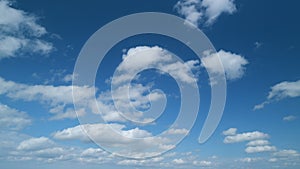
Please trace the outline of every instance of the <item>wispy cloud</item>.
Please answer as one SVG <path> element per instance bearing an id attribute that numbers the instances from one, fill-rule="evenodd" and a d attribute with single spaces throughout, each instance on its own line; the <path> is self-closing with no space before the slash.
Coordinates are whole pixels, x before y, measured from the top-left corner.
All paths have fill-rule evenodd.
<path id="1" fill-rule="evenodd" d="M 16 57 L 25 53 L 32 53 L 47 54 L 53 50 L 53 44 L 42 39 L 47 33 L 46 28 L 37 23 L 38 18 L 37 17 L 22 10 L 14 8 L 12 1 L 5 0 L 1 0 L 0 3 L 0 59 Z"/>
<path id="2" fill-rule="evenodd" d="M 260 104 L 254 106 L 254 110 L 256 110 L 264 108 L 264 106 L 273 102 L 288 98 L 292 98 L 299 97 L 300 95 L 300 80 L 293 82 L 284 81 L 271 87 L 271 91 L 269 93 L 267 97 L 267 100 Z"/>
<path id="3" fill-rule="evenodd" d="M 287 116 L 286 115 L 283 119 L 283 121 L 293 121 L 297 119 L 297 116 L 291 115 Z"/>

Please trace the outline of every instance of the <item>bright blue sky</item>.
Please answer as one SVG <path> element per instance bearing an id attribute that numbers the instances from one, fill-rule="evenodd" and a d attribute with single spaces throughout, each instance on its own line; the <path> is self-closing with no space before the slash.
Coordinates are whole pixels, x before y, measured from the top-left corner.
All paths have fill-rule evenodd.
<path id="1" fill-rule="evenodd" d="M 295 169 L 300 167 L 300 127 L 299 123 L 300 81 L 300 42 L 298 17 L 300 14 L 297 8 L 300 4 L 297 0 L 287 2 L 267 0 L 263 1 L 253 0 L 171 0 L 167 1 L 149 0 L 110 2 L 87 1 L 63 2 L 56 1 L 50 2 L 28 0 L 24 1 L 14 1 L 0 0 L 0 162 L 0 168 L 49 168 L 126 168 L 282 168 Z M 167 129 L 177 117 L 180 106 L 180 92 L 175 80 L 171 76 L 152 69 L 141 72 L 133 81 L 131 94 L 138 110 L 146 110 L 150 104 L 146 100 L 151 89 L 160 89 L 165 92 L 168 101 L 164 113 L 154 124 L 137 126 L 124 120 L 115 109 L 109 96 L 110 80 L 116 68 L 128 74 L 144 65 L 154 65 L 166 72 L 171 71 L 182 83 L 191 84 L 191 79 L 197 78 L 201 101 L 198 117 L 193 128 L 183 141 L 172 150 L 161 156 L 144 160 L 134 160 L 111 155 L 89 140 L 82 131 L 73 107 L 72 92 L 72 75 L 77 57 L 84 44 L 93 33 L 106 24 L 120 17 L 139 12 L 162 12 L 178 16 L 195 25 L 204 32 L 216 49 L 217 53 L 203 54 L 206 68 L 216 74 L 219 73 L 214 61 L 217 56 L 222 60 L 227 80 L 227 94 L 225 110 L 220 124 L 210 139 L 203 144 L 199 144 L 198 138 L 210 106 L 210 87 L 207 73 L 197 57 L 185 44 L 166 36 L 149 34 L 136 36 L 125 39 L 113 47 L 105 57 L 98 70 L 96 82 L 98 105 L 108 123 L 112 124 L 124 135 L 135 138 L 153 136 Z M 133 153 L 142 154 L 147 149 L 163 151 L 171 144 L 160 138 L 156 138 L 150 142 L 137 143 L 133 140 L 127 140 L 112 134 L 105 124 L 87 125 L 83 128 L 100 133 L 94 137 L 106 146 L 118 149 L 129 148 Z M 82 88 L 83 92 L 80 105 L 79 116 L 96 108 L 89 104 L 93 94 L 89 88 Z M 168 138 L 186 134 L 185 130 L 177 130 L 169 133 Z M 146 120 L 132 112 L 124 112 L 136 120 Z M 174 58 L 167 60 L 168 56 L 177 56 L 185 62 L 178 64 Z M 154 100 L 160 102 L 162 95 L 156 92 Z M 126 104 L 121 104 L 122 110 L 128 108 Z M 121 89 L 117 96 L 124 96 Z M 142 54 L 145 59 L 135 58 Z M 117 83 L 117 88 L 123 86 Z"/>

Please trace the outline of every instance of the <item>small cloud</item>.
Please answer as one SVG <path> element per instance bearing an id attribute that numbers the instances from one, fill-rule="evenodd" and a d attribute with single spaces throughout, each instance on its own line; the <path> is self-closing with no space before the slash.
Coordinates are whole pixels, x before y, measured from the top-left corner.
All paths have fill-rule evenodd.
<path id="1" fill-rule="evenodd" d="M 248 63 L 248 62 L 243 56 L 228 51 L 220 50 L 220 51 L 216 53 L 212 53 L 211 51 L 207 51 L 203 52 L 204 56 L 202 59 L 202 66 L 212 73 L 217 75 L 225 73 L 227 80 L 233 80 L 240 79 L 244 74 L 246 68 L 245 67 Z M 220 67 L 220 63 L 221 61 L 221 65 Z"/>
<path id="2" fill-rule="evenodd" d="M 290 115 L 285 117 L 284 116 L 283 121 L 293 121 L 297 119 L 297 117 L 292 115 Z"/>
<path id="3" fill-rule="evenodd" d="M 226 136 L 235 135 L 236 135 L 237 129 L 238 128 L 230 128 L 227 130 L 223 131 L 223 133 L 222 134 Z"/>
<path id="4" fill-rule="evenodd" d="M 274 146 L 265 145 L 263 146 L 250 146 L 245 149 L 245 152 L 248 153 L 258 153 L 265 152 L 276 151 L 276 147 Z"/>
<path id="5" fill-rule="evenodd" d="M 225 137 L 224 142 L 225 144 L 236 143 L 247 141 L 257 140 L 260 139 L 264 139 L 269 138 L 269 135 L 261 132 L 259 131 L 252 131 L 254 132 L 249 132 L 241 133 L 234 135 L 230 135 Z"/>
<path id="6" fill-rule="evenodd" d="M 235 5 L 234 0 L 217 0 L 219 1 L 211 0 L 179 0 L 175 6 L 175 8 L 179 14 L 185 18 L 186 22 L 196 26 L 201 23 L 203 23 L 208 26 L 213 24 L 221 14 L 233 14 L 237 10 Z"/>
<path id="7" fill-rule="evenodd" d="M 258 42 L 258 41 L 254 43 L 256 49 L 260 48 L 263 44 L 262 42 Z"/>

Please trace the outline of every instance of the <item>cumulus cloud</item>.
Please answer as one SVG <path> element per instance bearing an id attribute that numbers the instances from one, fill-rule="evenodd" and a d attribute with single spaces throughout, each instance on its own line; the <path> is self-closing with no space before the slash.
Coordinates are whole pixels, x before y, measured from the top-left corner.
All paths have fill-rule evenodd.
<path id="1" fill-rule="evenodd" d="M 53 50 L 53 44 L 41 39 L 47 32 L 45 28 L 37 23 L 37 17 L 33 15 L 19 9 L 14 8 L 12 2 L 6 0 L 2 0 L 0 3 L 0 59 L 6 58 L 15 57 L 19 54 L 26 53 L 34 53 L 47 54 Z"/>
<path id="2" fill-rule="evenodd" d="M 268 145 L 271 143 L 267 140 L 252 140 L 254 141 L 250 141 L 247 145 L 248 146 L 261 146 Z"/>
<path id="3" fill-rule="evenodd" d="M 180 157 L 179 159 L 175 159 L 174 158 L 173 163 L 178 164 L 185 164 L 187 162 L 182 159 Z"/>
<path id="4" fill-rule="evenodd" d="M 254 106 L 254 110 L 260 109 L 264 108 L 265 105 L 272 103 L 272 102 L 281 100 L 287 98 L 292 98 L 299 97 L 300 95 L 300 80 L 293 82 L 284 81 L 271 87 L 271 91 L 269 93 L 267 97 L 267 100 L 260 104 Z"/>
<path id="5" fill-rule="evenodd" d="M 27 113 L 17 110 L 6 105 L 4 105 L 0 103 L 0 126 L 2 129 L 11 130 L 18 130 L 22 129 L 30 124 L 31 124 L 31 120 L 28 116 Z"/>
<path id="6" fill-rule="evenodd" d="M 232 135 L 236 135 L 237 129 L 238 128 L 229 128 L 229 129 L 222 132 L 223 135 L 228 136 Z"/>
<path id="7" fill-rule="evenodd" d="M 276 151 L 276 147 L 274 146 L 264 145 L 260 145 L 262 146 L 250 146 L 245 149 L 246 152 L 249 153 L 256 153 L 265 152 Z"/>
<path id="8" fill-rule="evenodd" d="M 53 142 L 47 138 L 45 137 L 42 137 L 38 138 L 31 138 L 27 140 L 22 141 L 17 148 L 19 150 L 37 150 L 42 149 L 49 148 L 54 145 L 54 142 Z"/>
<path id="9" fill-rule="evenodd" d="M 223 135 L 225 135 L 224 142 L 226 144 L 238 143 L 243 142 L 248 142 L 246 145 L 245 152 L 248 153 L 256 153 L 269 152 L 273 152 L 277 150 L 277 148 L 276 147 L 271 145 L 268 139 L 269 137 L 269 135 L 265 133 L 259 131 L 247 132 L 241 133 L 237 133 L 237 129 L 235 128 L 230 128 L 230 129 L 223 131 Z M 253 162 L 254 160 L 255 159 L 249 158 L 244 158 L 242 162 Z"/>
<path id="10" fill-rule="evenodd" d="M 232 143 L 236 143 L 240 142 L 249 141 L 260 139 L 264 139 L 269 138 L 269 135 L 261 132 L 259 131 L 255 131 L 251 132 L 247 132 L 234 135 L 230 135 L 225 137 L 224 142 L 225 143 L 227 144 Z"/>
<path id="11" fill-rule="evenodd" d="M 236 6 L 234 2 L 234 0 L 180 0 L 175 6 L 175 8 L 179 14 L 185 18 L 187 22 L 187 23 L 191 23 L 192 25 L 197 26 L 198 24 L 205 23 L 206 25 L 210 25 L 214 23 L 221 14 L 225 13 L 229 14 L 233 14 L 236 10 Z"/>
<path id="12" fill-rule="evenodd" d="M 80 92 L 78 95 L 82 100 L 82 104 L 85 105 L 94 97 L 94 88 L 85 86 L 84 87 L 72 86 L 63 86 L 41 85 L 29 85 L 6 80 L 0 77 L 0 84 L 1 82 L 0 91 L 0 95 L 4 95 L 12 99 L 28 101 L 37 101 L 47 105 L 50 107 L 50 113 L 54 114 L 53 119 L 77 118 L 76 114 L 74 110 L 70 108 L 73 104 L 72 92 L 72 88 L 81 88 Z M 78 111 L 78 115 L 84 115 L 84 110 L 82 109 Z"/>
<path id="13" fill-rule="evenodd" d="M 234 53 L 223 51 L 225 50 L 220 50 L 220 51 L 216 53 L 212 53 L 211 51 L 206 51 L 202 54 L 204 54 L 204 58 L 202 58 L 202 66 L 209 70 L 211 72 L 216 75 L 220 74 L 225 73 L 227 79 L 229 80 L 233 80 L 241 78 L 244 75 L 245 67 L 248 63 L 248 61 L 242 56 Z M 223 68 L 219 66 L 218 62 L 222 62 Z"/>
<path id="14" fill-rule="evenodd" d="M 64 129 L 64 130 L 53 133 L 53 138 L 60 140 L 80 140 L 84 142 L 89 142 L 91 141 L 87 135 L 82 129 L 83 128 L 94 141 L 101 144 L 101 145 L 112 149 L 117 148 L 116 153 L 124 155 L 128 155 L 137 158 L 142 158 L 149 155 L 154 154 L 163 150 L 167 150 L 171 147 L 175 146 L 168 143 L 171 141 L 167 138 L 159 137 L 152 137 L 151 138 L 152 134 L 145 130 L 137 128 L 126 130 L 126 125 L 114 124 L 102 124 L 89 124 L 81 125 L 70 128 Z M 127 148 L 130 147 L 130 149 Z"/>
<path id="15" fill-rule="evenodd" d="M 280 157 L 298 157 L 300 156 L 299 152 L 295 151 L 297 150 L 287 149 L 283 149 L 285 150 L 281 150 L 272 154 L 275 156 Z"/>

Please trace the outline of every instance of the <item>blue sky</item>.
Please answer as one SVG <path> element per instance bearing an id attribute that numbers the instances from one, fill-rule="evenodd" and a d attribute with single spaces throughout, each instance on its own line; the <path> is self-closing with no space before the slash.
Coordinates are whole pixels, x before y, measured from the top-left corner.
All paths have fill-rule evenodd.
<path id="1" fill-rule="evenodd" d="M 197 0 L 141 1 L 124 0 L 119 2 L 77 1 L 73 2 L 16 1 L 0 0 L 0 162 L 0 168 L 54 168 L 133 168 L 215 168 L 280 168 L 295 169 L 300 167 L 299 109 L 300 89 L 299 53 L 300 53 L 298 11 L 299 2 L 292 0 L 288 2 L 265 0 Z M 108 23 L 121 17 L 140 12 L 161 12 L 174 15 L 185 19 L 184 25 L 191 29 L 200 28 L 209 39 L 217 51 L 202 52 L 201 59 L 185 44 L 173 38 L 156 34 L 143 34 L 127 38 L 114 45 L 105 56 L 98 69 L 94 86 L 73 86 L 78 92 L 75 110 L 72 94 L 72 76 L 76 80 L 81 75 L 73 74 L 75 65 L 83 46 L 92 34 Z M 201 145 L 198 139 L 209 110 L 211 98 L 211 88 L 218 82 L 209 81 L 208 71 L 217 78 L 225 72 L 227 87 L 226 103 L 221 121 L 211 137 Z M 180 106 L 183 99 L 189 103 L 191 111 L 199 101 L 200 105 L 197 118 L 187 118 L 188 122 L 169 129 L 179 114 Z M 188 97 L 181 97 L 181 86 L 200 93 L 200 102 L 195 93 Z M 166 98 L 165 107 L 158 107 L 152 114 L 142 113 L 155 105 L 162 106 Z M 124 84 L 130 82 L 129 98 L 124 98 L 126 89 Z M 159 154 L 163 154 L 152 158 L 136 159 Z M 222 62 L 223 69 L 219 70 L 218 59 Z M 164 135 L 156 136 L 165 130 L 169 130 Z M 194 119 L 194 124 L 189 132 L 188 128 Z M 181 138 L 185 139 L 177 145 L 177 142 Z M 111 83 L 115 89 L 111 93 Z M 88 131 L 89 138 L 83 130 Z M 141 123 L 131 123 L 130 120 Z"/>

